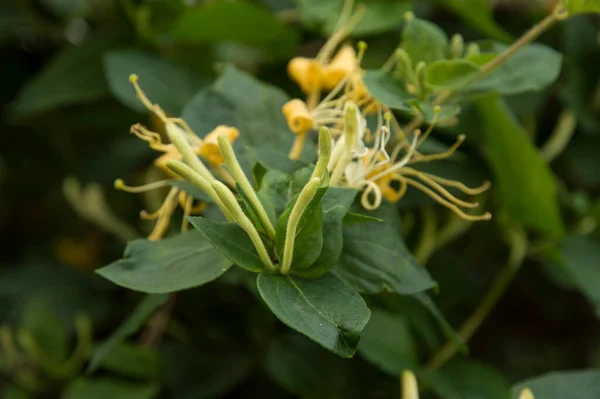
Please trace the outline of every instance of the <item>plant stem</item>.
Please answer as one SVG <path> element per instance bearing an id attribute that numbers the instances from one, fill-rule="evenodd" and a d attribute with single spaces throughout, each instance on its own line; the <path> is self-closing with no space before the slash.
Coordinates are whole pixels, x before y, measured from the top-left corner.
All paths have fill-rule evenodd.
<path id="1" fill-rule="evenodd" d="M 550 162 L 560 155 L 567 146 L 575 131 L 577 124 L 577 120 L 573 110 L 567 109 L 560 114 L 557 124 L 552 134 L 540 150 L 542 156 L 546 161 Z"/>
<path id="2" fill-rule="evenodd" d="M 166 303 L 163 304 L 151 317 L 146 324 L 146 330 L 142 335 L 140 339 L 140 345 L 149 348 L 156 347 L 159 343 L 169 323 L 176 300 L 176 293 L 171 293 Z"/>
<path id="3" fill-rule="evenodd" d="M 420 265 L 425 266 L 428 261 L 435 250 L 435 246 L 437 235 L 437 219 L 434 211 L 432 207 L 429 206 L 422 208 L 422 215 L 423 219 L 422 221 L 423 227 L 420 233 L 418 244 L 414 252 L 414 255 L 417 261 Z"/>
<path id="4" fill-rule="evenodd" d="M 463 324 L 457 333 L 465 342 L 469 340 L 481 325 L 489 314 L 494 308 L 508 288 L 519 270 L 527 254 L 528 246 L 528 242 L 524 231 L 519 228 L 513 228 L 507 232 L 510 249 L 510 255 L 507 264 L 496 278 L 491 288 L 475 310 Z M 432 370 L 436 370 L 440 368 L 450 360 L 457 351 L 457 345 L 450 340 L 430 361 L 425 368 Z"/>
<path id="5" fill-rule="evenodd" d="M 300 134 L 296 135 L 292 148 L 289 153 L 289 159 L 292 160 L 298 160 L 300 157 L 304 147 L 306 141 L 307 133 L 303 133 L 305 134 Z"/>

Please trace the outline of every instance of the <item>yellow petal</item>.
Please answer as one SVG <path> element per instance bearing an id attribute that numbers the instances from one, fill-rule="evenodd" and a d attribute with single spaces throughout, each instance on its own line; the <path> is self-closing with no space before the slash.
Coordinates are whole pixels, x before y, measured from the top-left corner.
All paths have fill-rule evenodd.
<path id="1" fill-rule="evenodd" d="M 282 107 L 282 111 L 287 121 L 290 130 L 298 135 L 305 134 L 313 127 L 313 121 L 306 104 L 302 101 L 298 99 L 294 99 L 289 101 Z"/>
<path id="2" fill-rule="evenodd" d="M 321 82 L 320 79 L 322 66 L 314 59 L 299 57 L 294 57 L 288 64 L 288 68 L 287 68 L 289 76 L 299 85 L 303 92 L 307 93 L 311 93 L 320 89 Z"/>
<path id="3" fill-rule="evenodd" d="M 220 125 L 207 135 L 199 149 L 198 154 L 205 158 L 211 165 L 219 165 L 225 163 L 219 149 L 217 140 L 219 136 L 224 136 L 231 144 L 239 137 L 239 133 L 238 129 L 224 125 Z"/>
<path id="4" fill-rule="evenodd" d="M 325 66 L 322 71 L 322 85 L 327 90 L 332 90 L 349 74 L 355 69 L 357 62 L 356 52 L 352 46 L 346 45 L 339 50 L 329 65 Z"/>

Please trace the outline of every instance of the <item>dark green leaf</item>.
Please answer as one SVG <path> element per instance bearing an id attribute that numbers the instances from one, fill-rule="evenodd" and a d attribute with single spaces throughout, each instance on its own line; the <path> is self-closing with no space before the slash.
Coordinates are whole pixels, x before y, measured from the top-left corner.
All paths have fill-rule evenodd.
<path id="1" fill-rule="evenodd" d="M 451 340 L 459 349 L 463 354 L 467 354 L 468 350 L 466 343 L 457 333 L 441 312 L 434 301 L 425 293 L 419 293 L 412 296 L 434 317 L 447 339 Z"/>
<path id="2" fill-rule="evenodd" d="M 215 249 L 232 262 L 241 267 L 250 271 L 257 272 L 261 271 L 264 267 L 251 240 L 247 234 L 238 224 L 231 222 L 217 222 L 204 217 L 188 217 L 190 222 Z"/>
<path id="3" fill-rule="evenodd" d="M 383 371 L 396 378 L 406 369 L 416 369 L 418 362 L 415 343 L 405 320 L 399 315 L 390 313 L 380 310 L 373 310 L 370 320 L 363 332 L 358 348 L 359 354 L 370 362 L 378 367 Z"/>
<path id="4" fill-rule="evenodd" d="M 367 215 L 383 219 L 382 223 L 348 225 L 344 227 L 344 247 L 337 266 L 333 269 L 335 273 L 357 290 L 366 293 L 375 294 L 386 290 L 403 294 L 414 294 L 434 287 L 435 283 L 424 268 L 417 263 L 404 244 L 401 232 L 401 220 L 394 206 L 384 202 L 376 211 L 367 213 Z"/>
<path id="5" fill-rule="evenodd" d="M 161 366 L 160 359 L 157 352 L 150 348 L 119 342 L 111 350 L 102 361 L 100 367 L 109 371 L 128 377 L 140 379 L 150 379 L 159 377 L 161 373 Z"/>
<path id="6" fill-rule="evenodd" d="M 445 58 L 445 55 L 448 49 L 448 38 L 444 31 L 435 24 L 425 20 L 414 18 L 406 24 L 403 34 L 403 47 L 410 57 L 414 65 L 421 61 L 428 63 Z"/>
<path id="7" fill-rule="evenodd" d="M 411 111 L 408 102 L 415 97 L 406 92 L 401 81 L 395 77 L 392 73 L 379 70 L 366 70 L 363 76 L 363 81 L 369 92 L 369 94 L 382 103 L 394 109 Z"/>
<path id="8" fill-rule="evenodd" d="M 149 316 L 169 298 L 164 294 L 155 294 L 153 295 L 146 295 L 144 299 L 139 303 L 131 315 L 113 332 L 109 338 L 98 347 L 95 350 L 88 366 L 87 372 L 90 373 L 96 370 L 103 362 L 113 349 L 126 338 L 139 330 Z"/>
<path id="9" fill-rule="evenodd" d="M 201 189 L 190 182 L 186 180 L 170 180 L 169 183 L 171 186 L 176 187 L 195 198 L 196 200 L 200 200 L 205 202 L 212 203 L 212 199 Z"/>
<path id="10" fill-rule="evenodd" d="M 289 200 L 290 194 L 290 181 L 291 177 L 287 174 L 276 170 L 269 170 L 264 176 L 261 182 L 258 192 L 260 196 L 266 198 L 271 204 L 277 216 L 281 215 L 284 211 Z"/>
<path id="11" fill-rule="evenodd" d="M 236 118 L 236 106 L 224 96 L 211 88 L 207 88 L 198 92 L 184 107 L 181 116 L 195 133 L 200 137 L 204 137 L 215 129 L 219 125 L 235 126 Z"/>
<path id="12" fill-rule="evenodd" d="M 20 328 L 30 333 L 35 343 L 40 349 L 44 356 L 54 364 L 61 364 L 67 359 L 69 352 L 69 335 L 67 330 L 50 306 L 38 298 L 33 297 L 28 303 L 24 311 L 20 325 Z"/>
<path id="13" fill-rule="evenodd" d="M 561 246 L 562 266 L 569 276 L 582 293 L 596 309 L 597 313 L 600 318 L 600 268 L 598 267 L 600 260 L 600 243 L 597 237 L 591 236 L 568 237 Z"/>
<path id="14" fill-rule="evenodd" d="M 310 338 L 325 348 L 342 357 L 352 357 L 356 351 L 361 331 L 369 320 L 370 312 L 362 297 L 336 277 L 330 273 L 316 279 L 303 279 L 298 277 L 274 275 L 263 271 L 258 277 L 257 283 L 260 294 L 274 314 L 285 324 Z"/>
<path id="15" fill-rule="evenodd" d="M 257 148 L 247 147 L 245 153 L 247 157 L 255 162 L 259 162 L 268 169 L 270 170 L 274 169 L 289 174 L 293 173 L 303 168 L 308 166 L 308 164 L 304 162 L 296 160 L 290 160 L 287 153 L 272 150 L 264 148 Z"/>
<path id="16" fill-rule="evenodd" d="M 521 382 L 513 387 L 513 398 L 516 399 L 523 388 L 530 388 L 536 398 L 545 399 L 563 399 L 567 398 L 580 399 L 597 399 L 600 395 L 600 370 L 584 370 L 580 371 L 555 372 Z"/>
<path id="17" fill-rule="evenodd" d="M 474 63 L 467 60 L 457 59 L 452 60 L 441 60 L 435 61 L 428 65 L 426 73 L 426 80 L 428 84 L 438 89 L 456 90 L 460 89 L 472 80 L 474 76 L 477 76 L 480 72 L 480 68 Z"/>
<path id="18" fill-rule="evenodd" d="M 266 50 L 270 53 L 275 53 L 280 57 L 290 56 L 297 39 L 295 31 L 283 25 L 277 17 L 266 9 L 244 1 L 235 1 L 233 2 L 212 2 L 198 7 L 188 8 L 182 14 L 176 24 L 173 32 L 176 39 L 183 42 L 197 44 L 208 44 L 224 42 L 235 42 L 259 47 Z"/>
<path id="19" fill-rule="evenodd" d="M 496 40 L 505 41 L 511 40 L 510 35 L 499 25 L 493 19 L 493 12 L 492 5 L 488 2 L 477 0 L 437 0 L 437 2 L 452 11 L 474 28 Z"/>
<path id="20" fill-rule="evenodd" d="M 121 50 L 107 53 L 104 58 L 104 69 L 106 78 L 113 94 L 118 99 L 125 105 L 133 109 L 141 112 L 146 110 L 143 104 L 138 100 L 134 89 L 129 81 L 129 75 L 136 74 L 139 78 L 139 84 L 152 102 L 160 105 L 166 111 L 175 115 L 179 114 L 184 107 L 201 85 L 201 80 L 183 67 L 165 59 L 152 54 L 136 50 Z"/>
<path id="21" fill-rule="evenodd" d="M 79 378 L 69 383 L 61 397 L 63 399 L 104 399 L 108 398 L 115 399 L 151 399 L 156 397 L 159 391 L 159 386 L 155 384 L 145 383 L 133 383 L 110 378 L 101 378 L 95 379 Z"/>
<path id="22" fill-rule="evenodd" d="M 26 116 L 43 112 L 59 107 L 79 102 L 85 102 L 109 95 L 109 90 L 102 72 L 102 55 L 116 44 L 115 37 L 95 37 L 78 47 L 68 48 L 52 59 L 39 74 L 33 77 L 24 87 L 19 94 L 13 106 L 14 113 L 18 116 Z"/>
<path id="23" fill-rule="evenodd" d="M 124 254 L 124 258 L 97 270 L 98 274 L 117 284 L 127 288 L 148 293 L 169 293 L 202 285 L 215 279 L 221 275 L 231 267 L 231 263 L 226 259 L 198 232 L 189 232 L 158 241 L 142 240 L 135 240 L 128 245 Z"/>
<path id="24" fill-rule="evenodd" d="M 480 119 L 480 130 L 483 136 L 485 151 L 491 167 L 495 175 L 495 182 L 502 206 L 507 210 L 511 218 L 522 223 L 526 226 L 552 236 L 558 236 L 562 234 L 564 229 L 556 196 L 556 184 L 554 176 L 549 167 L 539 154 L 527 133 L 518 123 L 510 113 L 500 98 L 490 98 L 476 103 Z"/>

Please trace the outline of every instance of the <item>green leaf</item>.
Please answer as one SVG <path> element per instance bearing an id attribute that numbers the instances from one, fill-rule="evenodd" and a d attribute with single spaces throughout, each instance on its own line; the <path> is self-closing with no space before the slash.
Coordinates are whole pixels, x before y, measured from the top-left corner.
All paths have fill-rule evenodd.
<path id="1" fill-rule="evenodd" d="M 176 187 L 196 199 L 209 203 L 213 202 L 211 198 L 201 189 L 187 180 L 169 180 L 169 186 Z"/>
<path id="2" fill-rule="evenodd" d="M 305 269 L 312 265 L 317 259 L 323 247 L 323 216 L 322 199 L 327 190 L 327 187 L 318 189 L 316 193 L 305 209 L 298 222 L 296 233 L 294 240 L 294 247 L 291 270 L 298 270 Z M 289 217 L 296 203 L 295 199 L 288 203 L 286 210 L 280 215 L 276 228 L 276 248 L 279 258 L 282 259 Z"/>
<path id="3" fill-rule="evenodd" d="M 198 7 L 188 8 L 182 13 L 174 28 L 173 33 L 176 39 L 182 42 L 196 44 L 214 44 L 224 42 L 235 42 L 261 48 L 271 53 L 276 53 L 278 57 L 287 57 L 292 55 L 293 49 L 297 41 L 297 36 L 294 30 L 285 26 L 274 14 L 266 9 L 253 4 L 241 1 L 231 2 L 212 2 Z"/>
<path id="4" fill-rule="evenodd" d="M 155 55 L 136 50 L 120 50 L 107 53 L 104 58 L 104 72 L 113 95 L 125 105 L 136 111 L 143 112 L 147 110 L 137 98 L 135 91 L 128 78 L 132 74 L 138 75 L 140 85 L 150 100 L 154 103 L 158 104 L 166 111 L 177 116 L 187 103 L 201 86 L 203 81 L 180 65 Z"/>
<path id="5" fill-rule="evenodd" d="M 264 267 L 262 262 L 249 236 L 238 224 L 231 222 L 217 222 L 204 217 L 188 217 L 189 221 L 216 250 L 236 265 L 253 272 L 260 272 Z"/>
<path id="6" fill-rule="evenodd" d="M 566 7 L 570 14 L 581 13 L 600 13 L 600 0 L 562 0 L 562 4 Z"/>
<path id="7" fill-rule="evenodd" d="M 328 352 L 308 339 L 298 334 L 285 334 L 270 344 L 266 355 L 265 368 L 270 377 L 280 385 L 289 391 L 302 397 L 323 398 L 339 398 L 341 392 L 347 384 L 346 377 L 346 364 L 344 360 Z"/>
<path id="8" fill-rule="evenodd" d="M 28 301 L 28 302 L 21 319 L 20 328 L 30 333 L 35 343 L 46 357 L 54 364 L 60 364 L 67 360 L 69 353 L 69 335 L 67 330 L 50 306 L 38 298 L 34 297 Z"/>
<path id="9" fill-rule="evenodd" d="M 428 65 L 426 72 L 426 80 L 428 84 L 438 89 L 458 90 L 467 84 L 476 76 L 480 73 L 480 68 L 474 63 L 468 60 L 456 59 L 454 60 L 441 60 L 435 61 Z"/>
<path id="10" fill-rule="evenodd" d="M 435 392 L 445 399 L 504 399 L 509 397 L 510 389 L 510 383 L 507 377 L 499 371 L 485 364 L 470 360 L 456 359 L 446 365 L 440 370 L 433 372 L 427 372 L 419 373 L 419 376 L 430 385 Z M 545 399 L 544 395 L 539 397 Z"/>
<path id="11" fill-rule="evenodd" d="M 343 250 L 334 272 L 351 286 L 360 292 L 375 294 L 385 290 L 408 295 L 428 290 L 436 285 L 424 268 L 417 263 L 404 244 L 401 232 L 401 221 L 397 211 L 393 205 L 388 203 L 384 203 L 375 211 L 366 214 L 381 219 L 383 223 L 371 224 L 352 224 L 344 227 Z"/>
<path id="12" fill-rule="evenodd" d="M 217 126 L 222 125 L 234 126 L 236 121 L 236 106 L 223 95 L 211 88 L 207 88 L 198 92 L 184 107 L 181 116 L 195 133 L 200 137 L 204 137 L 215 129 Z"/>
<path id="13" fill-rule="evenodd" d="M 352 204 L 357 192 L 355 189 L 347 189 L 336 187 L 329 187 L 322 200 L 323 220 L 323 246 L 320 255 L 310 267 L 304 270 L 294 270 L 294 273 L 301 277 L 310 278 L 314 278 L 319 277 L 326 273 L 334 267 L 340 256 L 343 246 L 343 223 L 345 215 Z"/>
<path id="14" fill-rule="evenodd" d="M 262 179 L 258 193 L 260 197 L 267 199 L 272 206 L 274 211 L 277 216 L 281 215 L 284 211 L 289 200 L 290 182 L 291 177 L 287 174 L 276 170 L 268 170 Z"/>
<path id="15" fill-rule="evenodd" d="M 402 38 L 403 42 L 402 46 L 412 60 L 414 66 L 421 61 L 428 63 L 442 59 L 444 59 L 448 48 L 448 38 L 444 31 L 435 24 L 425 20 L 415 18 L 407 23 Z"/>
<path id="16" fill-rule="evenodd" d="M 394 109 L 411 111 L 408 102 L 415 98 L 405 90 L 401 81 L 395 77 L 392 73 L 379 70 L 366 70 L 363 76 L 363 81 L 367 88 L 370 95 L 380 102 Z"/>
<path id="17" fill-rule="evenodd" d="M 491 91 L 505 95 L 517 94 L 529 91 L 540 91 L 556 81 L 560 73 L 562 65 L 562 57 L 560 53 L 544 45 L 533 43 L 520 50 L 481 80 L 464 90 L 471 92 L 482 92 Z M 498 53 L 506 49 L 505 45 L 492 42 L 481 42 L 480 45 L 482 52 L 493 52 Z"/>
<path id="18" fill-rule="evenodd" d="M 536 398 L 547 399 L 562 399 L 566 398 L 581 399 L 597 399 L 600 395 L 600 370 L 583 370 L 581 371 L 553 372 L 542 376 L 524 381 L 517 384 L 513 387 L 513 398 L 517 399 L 521 390 L 525 388 L 530 388 Z"/>
<path id="19" fill-rule="evenodd" d="M 21 117 L 42 113 L 56 108 L 80 102 L 88 102 L 109 95 L 109 89 L 103 75 L 102 68 L 102 55 L 107 51 L 115 46 L 116 42 L 115 37 L 99 36 L 84 42 L 81 46 L 68 48 L 64 50 L 48 62 L 42 71 L 29 80 L 17 96 L 12 109 L 16 116 Z"/>
<path id="20" fill-rule="evenodd" d="M 198 232 L 188 232 L 158 241 L 142 240 L 135 240 L 128 245 L 124 254 L 124 258 L 97 270 L 98 274 L 119 285 L 127 288 L 148 293 L 168 293 L 199 286 L 216 279 L 231 267 L 231 263 L 226 259 Z"/>
<path id="21" fill-rule="evenodd" d="M 87 369 L 88 374 L 94 371 L 103 363 L 106 358 L 116 346 L 120 344 L 124 339 L 138 331 L 142 326 L 150 315 L 159 307 L 166 302 L 168 296 L 164 294 L 156 294 L 152 295 L 146 295 L 144 299 L 139 303 L 132 313 L 111 335 L 108 339 L 95 349 Z"/>
<path id="22" fill-rule="evenodd" d="M 591 236 L 577 236 L 568 238 L 561 244 L 561 255 L 562 261 L 561 265 L 581 292 L 590 302 L 594 306 L 599 317 L 600 317 L 600 270 L 598 267 L 600 260 L 600 243 L 597 237 Z"/>
<path id="23" fill-rule="evenodd" d="M 232 103 L 236 108 L 236 121 L 235 125 L 240 131 L 239 142 L 256 148 L 268 148 L 288 152 L 295 135 L 289 129 L 281 108 L 290 98 L 278 87 L 268 85 L 229 65 L 213 86 L 214 90 Z"/>
<path id="24" fill-rule="evenodd" d="M 265 167 L 270 170 L 274 169 L 278 171 L 284 172 L 287 174 L 291 174 L 309 165 L 307 163 L 297 160 L 290 160 L 287 153 L 272 150 L 265 148 L 259 148 L 247 147 L 245 153 L 247 157 L 255 163 L 260 162 Z"/>
<path id="25" fill-rule="evenodd" d="M 501 205 L 505 208 L 512 219 L 528 227 L 551 236 L 559 236 L 563 233 L 564 229 L 556 196 L 557 191 L 555 178 L 548 165 L 542 158 L 526 132 L 518 123 L 510 113 L 500 98 L 491 98 L 476 102 L 476 108 L 479 115 L 480 129 L 484 143 L 484 151 L 495 176 L 494 181 L 496 185 Z"/>
<path id="26" fill-rule="evenodd" d="M 406 369 L 415 369 L 418 364 L 418 360 L 416 350 L 416 345 L 410 332 L 409 327 L 405 320 L 400 315 L 392 314 L 382 310 L 375 309 L 372 312 L 370 320 L 363 332 L 358 348 L 359 354 L 371 363 L 377 366 L 383 371 L 396 378 Z"/>
<path id="27" fill-rule="evenodd" d="M 60 399 L 104 399 L 108 398 L 115 399 L 151 399 L 157 397 L 159 390 L 158 384 L 144 383 L 133 383 L 111 378 L 99 378 L 95 379 L 79 378 L 69 383 L 62 395 Z"/>
<path id="28" fill-rule="evenodd" d="M 303 279 L 298 277 L 275 275 L 263 271 L 258 277 L 257 284 L 260 294 L 273 313 L 286 325 L 303 334 L 337 355 L 348 358 L 354 355 L 362 330 L 370 318 L 370 311 L 361 296 L 339 279 L 330 273 L 316 279 Z"/>
<path id="29" fill-rule="evenodd" d="M 493 12 L 492 5 L 488 2 L 477 0 L 437 0 L 435 1 L 456 14 L 474 28 L 493 39 L 506 42 L 511 40 L 511 36 L 498 24 L 493 19 Z"/>
<path id="30" fill-rule="evenodd" d="M 126 377 L 130 377 L 140 379 L 151 379 L 159 377 L 161 373 L 161 365 L 159 356 L 157 352 L 150 348 L 135 345 L 122 342 L 118 342 L 101 362 L 101 368 L 105 369 L 111 372 L 119 374 Z"/>
<path id="31" fill-rule="evenodd" d="M 435 302 L 425 293 L 423 292 L 413 295 L 413 298 L 420 303 L 420 305 L 424 307 L 435 320 L 441 329 L 445 337 L 450 340 L 458 347 L 460 352 L 464 354 L 468 354 L 468 348 L 465 342 L 447 320 L 439 309 Z"/>

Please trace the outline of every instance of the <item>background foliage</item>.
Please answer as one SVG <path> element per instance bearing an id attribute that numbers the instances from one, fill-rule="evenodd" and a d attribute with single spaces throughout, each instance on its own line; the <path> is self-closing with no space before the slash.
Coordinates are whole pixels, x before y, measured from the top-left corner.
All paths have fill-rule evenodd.
<path id="1" fill-rule="evenodd" d="M 130 125 L 139 121 L 153 125 L 126 79 L 135 71 L 150 97 L 172 115 L 182 115 L 196 132 L 207 132 L 220 123 L 236 124 L 244 132 L 239 144 L 253 147 L 259 160 L 261 147 L 287 151 L 293 138 L 279 110 L 288 97 L 301 95 L 286 75 L 286 62 L 294 55 L 313 55 L 333 28 L 342 0 L 183 1 L 179 0 L 4 0 L 0 5 L 0 93 L 2 141 L 0 148 L 0 225 L 3 241 L 0 263 L 0 396 L 7 398 L 86 398 L 339 397 L 398 398 L 398 375 L 407 367 L 417 372 L 424 398 L 510 398 L 522 385 L 533 388 L 537 398 L 597 398 L 600 394 L 600 242 L 596 226 L 600 217 L 599 187 L 600 108 L 598 15 L 577 14 L 543 35 L 538 44 L 525 49 L 465 95 L 460 125 L 436 131 L 434 144 L 449 145 L 460 132 L 468 135 L 464 151 L 449 160 L 429 166 L 431 172 L 471 183 L 488 177 L 494 185 L 485 205 L 494 213 L 494 221 L 472 225 L 459 220 L 423 195 L 411 193 L 396 206 L 384 207 L 377 212 L 397 223 L 380 238 L 365 224 L 345 233 L 345 240 L 363 248 L 375 248 L 383 238 L 398 243 L 399 252 L 374 259 L 382 269 L 401 267 L 405 244 L 438 284 L 428 295 L 410 295 L 434 285 L 418 276 L 407 286 L 390 278 L 393 294 L 372 280 L 367 269 L 353 285 L 365 294 L 372 312 L 353 360 L 339 358 L 281 324 L 266 307 L 242 271 L 232 269 L 213 283 L 179 292 L 176 298 L 163 293 L 200 284 L 188 279 L 186 287 L 160 268 L 161 249 L 146 263 L 147 273 L 157 273 L 161 286 L 139 288 L 155 294 L 145 295 L 117 287 L 92 271 L 121 257 L 126 241 L 147 235 L 151 226 L 139 221 L 139 208 L 152 208 L 157 198 L 132 196 L 111 189 L 115 177 L 142 181 L 153 158 L 152 150 L 127 132 Z M 510 42 L 552 10 L 552 1 L 505 1 L 461 0 L 403 1 L 367 0 L 367 13 L 353 35 L 369 43 L 363 67 L 377 69 L 408 32 L 400 27 L 406 10 L 437 24 L 450 36 L 456 32 L 490 50 Z M 483 325 L 452 361 L 435 371 L 424 367 L 476 308 L 501 270 L 515 257 L 514 230 L 527 237 L 524 259 L 516 278 Z M 408 107 L 385 76 L 372 75 L 366 83 L 374 96 L 394 100 L 398 111 Z M 447 75 L 432 69 L 428 78 L 433 86 L 450 89 L 469 68 Z M 98 225 L 97 213 L 103 209 L 102 197 L 124 224 Z M 573 0 L 564 4 L 596 11 L 597 3 Z M 352 265 L 358 255 L 349 250 L 344 264 Z M 477 93 L 492 87 L 496 94 L 482 97 Z M 217 277 L 194 274 L 202 283 Z M 88 204 L 86 213 L 72 203 Z M 423 43 L 436 43 L 435 33 Z"/>

